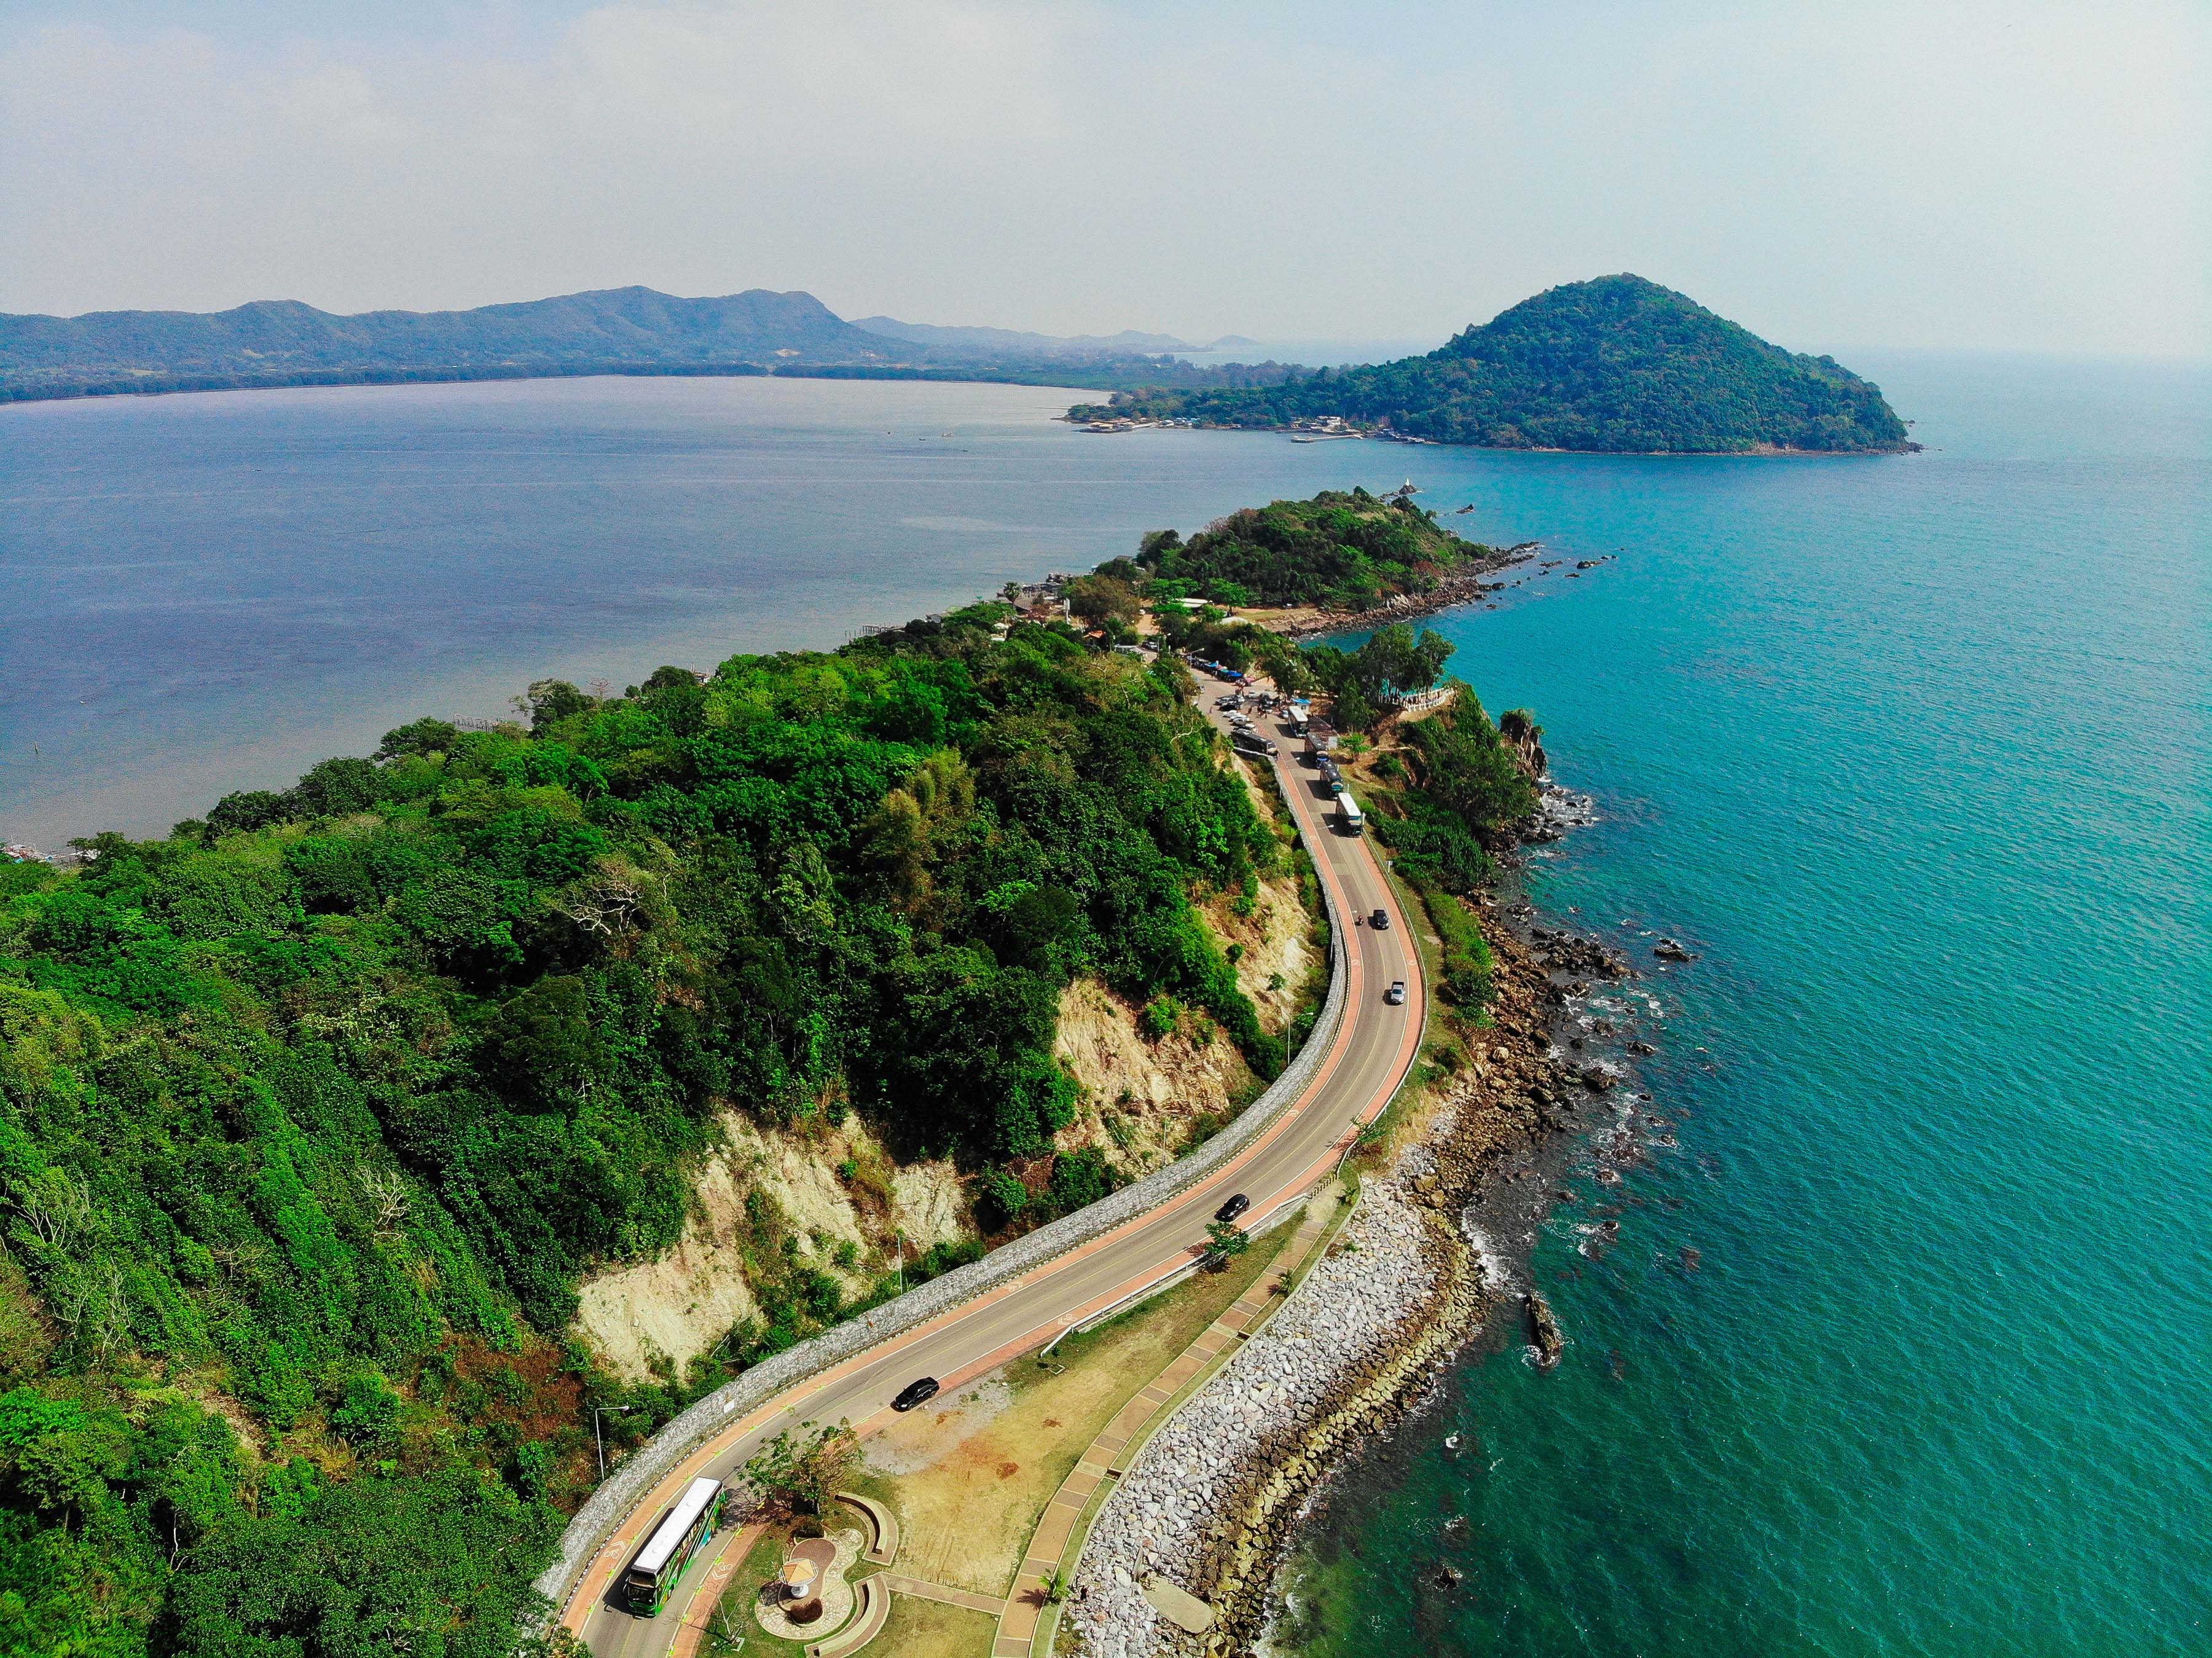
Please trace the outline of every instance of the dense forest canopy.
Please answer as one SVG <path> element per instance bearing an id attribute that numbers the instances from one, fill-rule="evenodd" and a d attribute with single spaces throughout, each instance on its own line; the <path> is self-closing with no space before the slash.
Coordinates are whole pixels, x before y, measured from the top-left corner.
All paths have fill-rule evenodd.
<path id="1" fill-rule="evenodd" d="M 1827 358 L 1790 354 L 1673 291 L 1630 274 L 1557 287 L 1526 301 L 1425 355 L 1291 378 L 1272 386 L 1170 388 L 1116 394 L 1110 407 L 1080 405 L 1070 413 L 1084 419 L 1109 412 L 1150 418 L 1183 417 L 1225 425 L 1272 427 L 1328 416 L 1442 442 L 1503 447 L 1629 452 L 1732 452 L 1768 448 L 1830 452 L 1906 449 L 1907 430 L 1874 386 Z"/>
<path id="2" fill-rule="evenodd" d="M 160 842 L 100 836 L 81 872 L 0 865 L 0 1650 L 321 1653 L 507 1650 L 531 1573 L 592 1467 L 581 1384 L 616 1397 L 561 1340 L 585 1269 L 661 1250 L 684 1226 L 687 1170 L 726 1108 L 774 1123 L 859 1110 L 906 1152 L 951 1152 L 978 1170 L 1044 1151 L 1075 1094 L 1051 1054 L 1060 990 L 1078 970 L 1204 1008 L 1264 1075 L 1283 1060 L 1191 904 L 1194 892 L 1243 888 L 1282 854 L 1178 684 L 1181 670 L 1089 647 L 1069 629 L 1024 624 L 994 643 L 994 604 L 830 654 L 732 659 L 708 683 L 674 669 L 606 701 L 554 683 L 534 687 L 531 728 L 471 734 L 430 720 L 392 732 L 374 756 L 326 761 L 289 791 L 236 794 Z M 773 1351 L 848 1310 L 836 1282 L 795 1259 L 725 1358 Z M 1046 1212 L 1099 1196 L 1102 1171 L 1076 1154 L 1054 1174 Z"/>
<path id="3" fill-rule="evenodd" d="M 1189 595 L 1229 605 L 1317 606 L 1361 611 L 1396 593 L 1422 591 L 1493 549 L 1468 542 L 1439 526 L 1430 514 L 1401 498 L 1379 498 L 1360 490 L 1322 493 L 1309 501 L 1281 501 L 1232 513 L 1184 541 L 1170 530 L 1146 537 L 1136 563 L 1153 579 L 1149 592 L 1157 596 Z"/>

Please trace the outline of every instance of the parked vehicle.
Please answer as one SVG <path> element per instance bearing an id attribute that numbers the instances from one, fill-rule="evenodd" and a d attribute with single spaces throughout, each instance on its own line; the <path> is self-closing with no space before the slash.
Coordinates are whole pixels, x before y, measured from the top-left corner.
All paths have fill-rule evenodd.
<path id="1" fill-rule="evenodd" d="M 939 1393 L 940 1385 L 936 1378 L 924 1377 L 911 1382 L 893 1399 L 890 1407 L 896 1412 L 908 1412 L 927 1401 Z"/>
<path id="2" fill-rule="evenodd" d="M 1232 745 L 1239 751 L 1255 756 L 1275 756 L 1279 751 L 1277 744 L 1261 737 L 1255 732 L 1241 729 L 1232 734 Z"/>
<path id="3" fill-rule="evenodd" d="M 1407 986 L 1404 981 L 1394 981 L 1386 992 L 1384 999 L 1386 1004 L 1394 1005 L 1403 1005 L 1407 999 Z"/>
<path id="4" fill-rule="evenodd" d="M 1214 1218 L 1217 1222 L 1226 1223 L 1232 1221 L 1249 1208 L 1249 1200 L 1247 1195 L 1240 1193 L 1231 1196 L 1217 1211 Z"/>

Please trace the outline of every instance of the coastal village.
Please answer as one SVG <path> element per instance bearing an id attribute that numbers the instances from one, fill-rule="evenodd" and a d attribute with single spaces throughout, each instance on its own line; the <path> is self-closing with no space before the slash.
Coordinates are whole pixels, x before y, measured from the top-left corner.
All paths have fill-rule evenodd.
<path id="1" fill-rule="evenodd" d="M 1364 424 L 1352 422 L 1340 415 L 1333 414 L 1312 417 L 1294 417 L 1285 428 L 1293 442 L 1304 443 L 1368 439 L 1419 446 L 1433 446 L 1437 440 L 1395 430 L 1387 420 Z M 1193 417 L 1110 416 L 1083 422 L 1083 429 L 1094 434 L 1114 434 L 1150 430 L 1207 428 L 1209 423 Z"/>

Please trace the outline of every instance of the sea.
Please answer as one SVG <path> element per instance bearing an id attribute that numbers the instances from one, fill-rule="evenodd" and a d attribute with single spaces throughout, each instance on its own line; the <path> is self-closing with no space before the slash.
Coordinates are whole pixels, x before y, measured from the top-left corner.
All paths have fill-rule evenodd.
<path id="1" fill-rule="evenodd" d="M 1278 1582 L 1272 1649 L 1291 1655 L 2184 1655 L 2212 1644 L 2212 373 L 2197 367 L 1856 353 L 1926 449 L 1898 458 L 1698 459 L 1512 454 L 1187 431 L 1093 435 L 1051 420 L 1073 394 L 1052 389 L 784 380 L 586 380 L 213 394 L 0 408 L 0 838 L 53 847 L 101 827 L 153 835 L 235 788 L 271 786 L 416 714 L 495 719 L 531 678 L 632 683 L 654 665 L 828 644 L 1054 569 L 1077 569 L 1252 501 L 1411 479 L 1449 525 L 1485 542 L 1544 544 L 1492 599 L 1433 619 L 1487 706 L 1535 710 L 1556 774 L 1591 821 L 1531 857 L 1520 888 L 1547 918 L 1603 938 L 1642 975 L 1577 998 L 1575 1062 L 1611 1065 L 1623 1080 L 1549 1163 L 1467 1218 L 1501 1289 L 1542 1288 L 1571 1342 L 1556 1369 L 1533 1364 L 1511 1306 L 1399 1429 L 1358 1455 L 1323 1492 Z"/>

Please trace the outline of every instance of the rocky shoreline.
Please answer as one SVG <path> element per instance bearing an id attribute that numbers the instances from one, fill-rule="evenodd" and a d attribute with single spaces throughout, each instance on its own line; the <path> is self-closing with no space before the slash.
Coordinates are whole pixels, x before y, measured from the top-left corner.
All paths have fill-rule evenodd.
<path id="1" fill-rule="evenodd" d="M 1363 1177 L 1359 1208 L 1291 1301 L 1150 1442 L 1100 1512 L 1070 1594 L 1066 1620 L 1091 1658 L 1212 1658 L 1248 1650 L 1262 1631 L 1273 1575 L 1313 1491 L 1362 1440 L 1391 1427 L 1413 1406 L 1490 1313 L 1504 1286 L 1489 1282 L 1459 1218 L 1503 1163 L 1533 1151 L 1565 1127 L 1587 1080 L 1551 1056 L 1565 995 L 1552 977 L 1554 948 L 1534 947 L 1496 926 L 1493 1024 L 1421 1139 L 1406 1146 L 1387 1172 Z M 1161 1618 L 1142 1592 L 1154 1576 L 1188 1590 L 1215 1608 L 1212 1627 L 1194 1636 Z"/>
<path id="2" fill-rule="evenodd" d="M 1425 617 L 1500 590 L 1505 585 L 1485 579 L 1535 556 L 1540 544 L 1530 541 L 1499 551 L 1458 574 L 1442 579 L 1426 592 L 1399 593 L 1370 610 L 1300 612 L 1295 624 L 1261 623 L 1273 627 L 1296 642 L 1304 643 L 1352 629 L 1370 629 Z"/>

